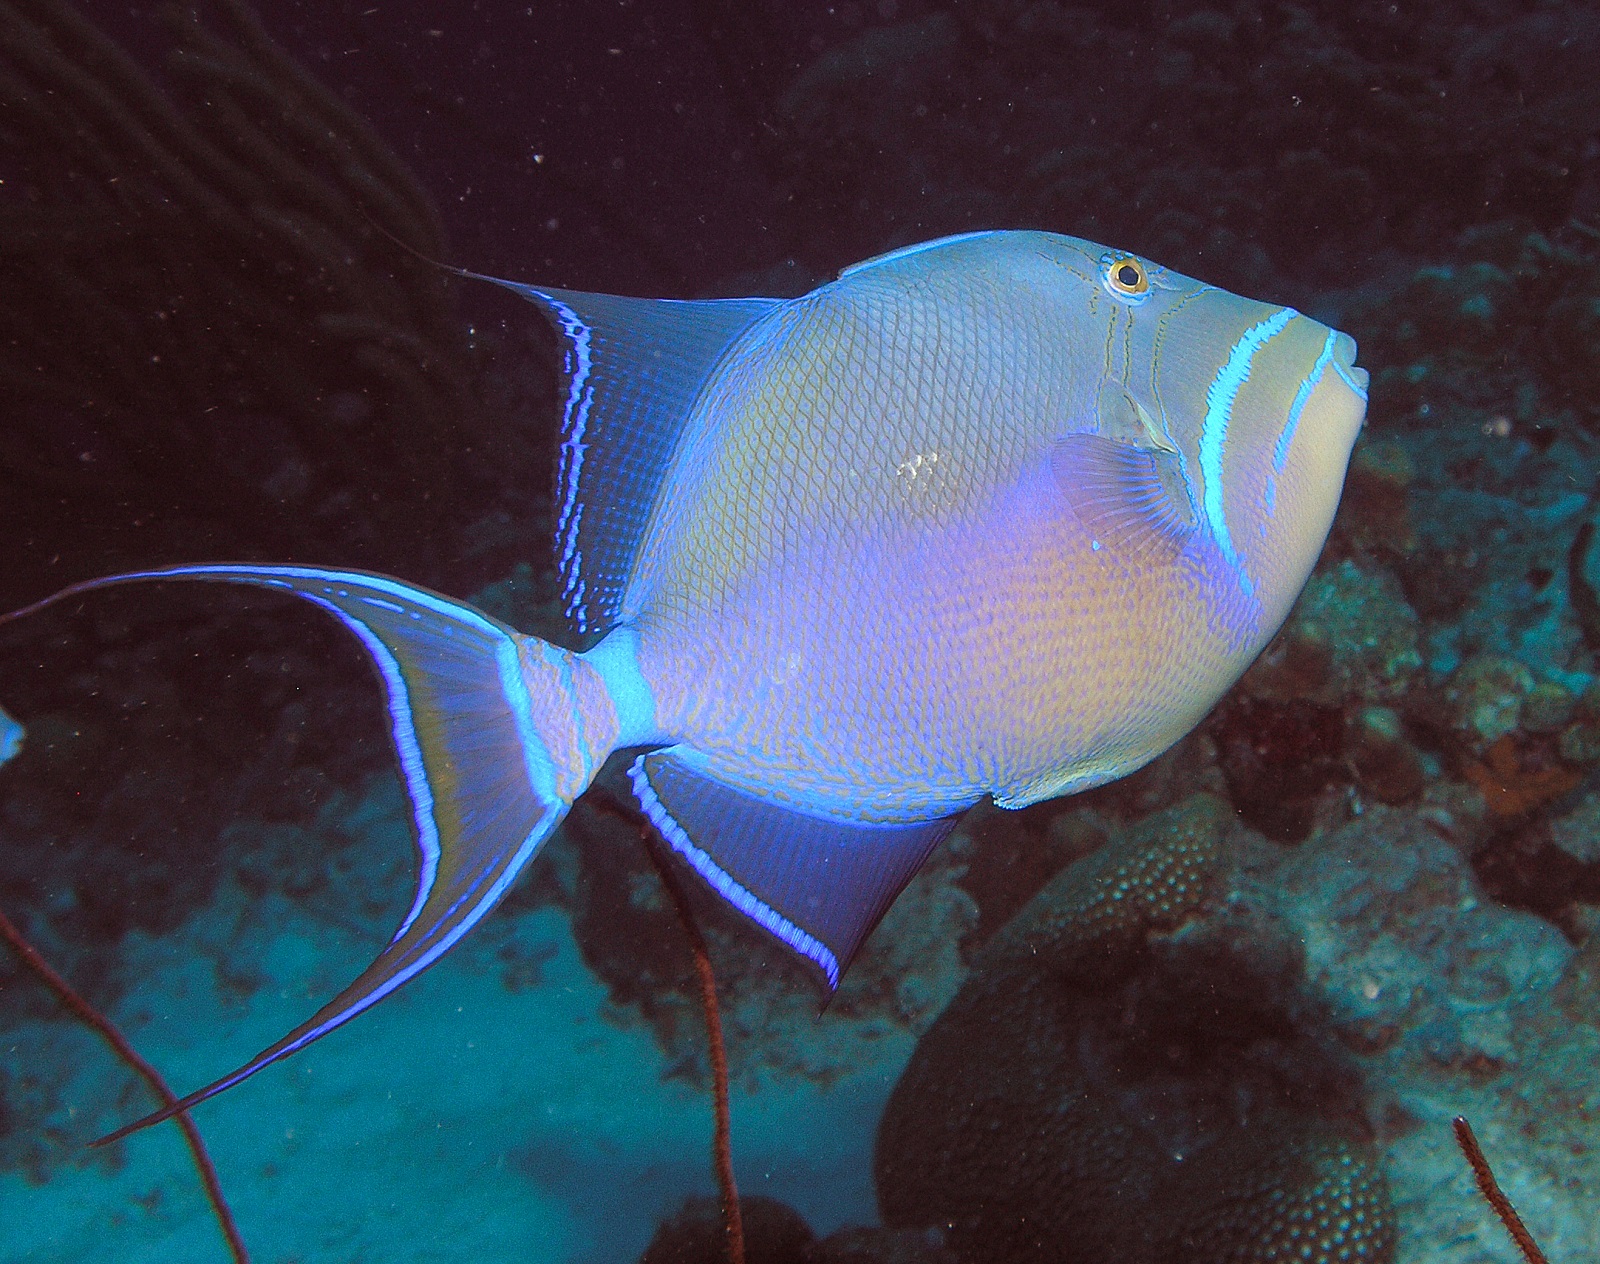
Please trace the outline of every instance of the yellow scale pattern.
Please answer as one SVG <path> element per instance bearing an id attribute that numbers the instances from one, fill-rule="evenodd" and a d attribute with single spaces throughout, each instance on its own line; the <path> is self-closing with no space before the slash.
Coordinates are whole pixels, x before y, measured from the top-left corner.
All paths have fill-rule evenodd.
<path id="1" fill-rule="evenodd" d="M 1052 445 L 1065 433 L 1093 431 L 1108 372 L 1120 391 L 1150 391 L 1155 343 L 1174 350 L 1169 393 L 1186 404 L 1170 439 L 1196 468 L 1205 391 L 1241 330 L 1278 310 L 1177 279 L 1179 295 L 1167 313 L 1133 314 L 1095 288 L 1096 247 L 1047 234 L 1004 234 L 865 269 L 770 314 L 731 350 L 691 413 L 642 544 L 621 612 L 641 633 L 640 660 L 666 734 L 694 752 L 717 778 L 775 801 L 868 821 L 925 819 L 963 809 L 988 792 L 1009 807 L 1102 782 L 1138 767 L 1192 726 L 1260 648 L 1272 627 L 1232 630 L 1240 583 L 1209 545 L 1163 566 L 1098 551 L 1051 470 Z M 1239 425 L 1276 413 L 1278 430 L 1311 359 L 1297 347 L 1289 368 L 1239 392 Z M 1202 333 L 1181 337 L 1169 318 L 1187 302 L 1182 286 L 1205 294 Z M 1329 441 L 1339 472 L 1360 414 L 1353 398 Z M 1337 479 L 1308 516 L 1318 545 L 1337 494 Z M 1316 553 L 1313 546 L 1282 577 L 1284 610 Z"/>

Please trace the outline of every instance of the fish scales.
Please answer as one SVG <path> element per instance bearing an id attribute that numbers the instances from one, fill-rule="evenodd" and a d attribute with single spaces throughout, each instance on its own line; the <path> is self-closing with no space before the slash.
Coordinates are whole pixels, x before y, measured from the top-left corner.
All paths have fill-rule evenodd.
<path id="1" fill-rule="evenodd" d="M 970 654 L 975 631 L 1004 619 L 1004 594 L 988 598 L 967 581 L 974 564 L 987 567 L 986 542 L 1003 499 L 1071 406 L 1059 386 L 1069 372 L 1070 343 L 1049 326 L 1049 294 L 958 271 L 908 289 L 903 275 L 919 258 L 855 275 L 807 300 L 773 329 L 753 329 L 708 393 L 681 463 L 693 472 L 680 488 L 671 472 L 626 603 L 645 631 L 645 673 L 659 680 L 658 699 L 723 776 L 829 808 L 902 818 L 972 802 L 1003 772 L 1006 760 L 975 722 L 983 688 L 962 688 L 958 675 L 985 671 L 982 654 Z M 842 757 L 821 766 L 802 749 L 807 729 L 825 728 Z M 776 756 L 759 768 L 746 761 L 750 732 L 761 732 Z M 1018 341 L 984 336 L 1010 319 L 1029 333 Z M 778 740 L 799 721 L 794 743 Z"/>
<path id="2" fill-rule="evenodd" d="M 1031 784 L 1109 779 L 1185 732 L 1211 704 L 1195 684 L 1245 662 L 1259 645 L 1230 646 L 1217 633 L 1205 575 L 1179 569 L 1147 578 L 1092 554 L 1091 540 L 1047 478 L 1050 442 L 1089 411 L 1073 380 L 1097 380 L 1091 358 L 1099 349 L 1060 300 L 1061 262 L 1020 241 L 1005 258 L 967 272 L 945 265 L 930 279 L 926 254 L 850 276 L 747 333 L 707 390 L 664 491 L 624 605 L 642 629 L 641 664 L 671 729 L 728 783 L 821 810 L 876 819 L 918 819 L 967 806 L 987 791 L 1022 798 Z M 816 731 L 825 732 L 832 759 L 816 759 Z"/>
<path id="3" fill-rule="evenodd" d="M 1045 232 L 983 232 L 912 246 L 848 270 L 799 300 L 641 301 L 498 281 L 540 307 L 563 344 L 556 553 L 575 650 L 513 631 L 464 603 L 382 576 L 314 567 L 202 564 L 87 581 L 68 594 L 131 581 L 177 579 L 250 584 L 307 599 L 339 618 L 365 645 L 387 697 L 395 747 L 412 805 L 419 856 L 417 896 L 399 932 L 368 969 L 306 1022 L 230 1074 L 112 1135 L 120 1136 L 188 1108 L 312 1042 L 416 977 L 490 911 L 614 752 L 625 751 L 638 804 L 678 856 L 730 903 L 814 965 L 830 988 L 884 911 L 961 812 L 986 796 L 1009 808 L 1095 786 L 1145 764 L 1194 726 L 1274 634 L 1304 584 L 1329 528 L 1366 401 L 1352 339 L 1294 311 L 1229 294 L 1124 252 Z"/>

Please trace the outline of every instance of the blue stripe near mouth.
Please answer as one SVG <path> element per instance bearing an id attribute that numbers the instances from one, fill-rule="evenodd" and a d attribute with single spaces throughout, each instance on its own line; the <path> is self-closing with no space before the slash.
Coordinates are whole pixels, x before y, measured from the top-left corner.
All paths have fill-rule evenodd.
<path id="1" fill-rule="evenodd" d="M 1232 541 L 1226 516 L 1223 483 L 1223 455 L 1233 407 L 1239 391 L 1249 378 L 1255 355 L 1299 313 L 1285 307 L 1249 329 L 1233 344 L 1228 357 L 1207 391 L 1207 409 L 1202 431 L 1199 456 L 1204 483 L 1203 507 L 1212 535 L 1224 557 L 1235 570 L 1240 570 L 1240 561 Z M 1247 593 L 1251 590 L 1250 579 L 1240 571 L 1240 577 Z"/>

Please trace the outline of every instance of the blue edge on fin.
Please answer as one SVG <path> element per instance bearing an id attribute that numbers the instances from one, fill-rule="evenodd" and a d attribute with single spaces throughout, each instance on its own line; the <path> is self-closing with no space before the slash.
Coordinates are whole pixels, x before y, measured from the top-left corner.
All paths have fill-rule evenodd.
<path id="1" fill-rule="evenodd" d="M 355 981 L 305 1022 L 234 1072 L 94 1142 L 103 1146 L 187 1110 L 309 1044 L 378 1002 L 431 965 L 490 911 L 561 820 L 568 806 L 557 798 L 549 759 L 535 732 L 510 630 L 460 602 L 389 578 L 359 572 L 290 566 L 204 565 L 132 573 L 80 583 L 29 607 L 0 616 L 4 623 L 76 595 L 122 583 L 183 579 L 244 583 L 299 596 L 336 615 L 362 642 L 384 682 L 392 736 L 411 803 L 420 858 L 417 891 L 412 906 L 387 947 Z"/>
<path id="2" fill-rule="evenodd" d="M 781 300 L 760 298 L 699 300 L 638 299 L 549 288 L 469 274 L 502 286 L 535 304 L 549 321 L 563 347 L 564 388 L 556 465 L 555 554 L 562 590 L 562 607 L 571 635 L 581 640 L 601 635 L 617 622 L 626 584 L 655 496 L 699 391 L 719 360 L 758 321 L 784 304 Z"/>
<path id="3" fill-rule="evenodd" d="M 303 1048 L 383 999 L 435 962 L 491 910 L 560 822 L 569 806 L 556 795 L 553 766 L 534 726 L 512 630 L 458 601 L 381 575 L 299 566 L 193 565 L 124 574 L 82 583 L 0 618 L 0 625 L 74 596 L 125 583 L 172 580 L 242 583 L 298 596 L 337 616 L 362 642 L 384 685 L 391 733 L 412 808 L 419 859 L 417 890 L 411 907 L 388 945 L 361 975 L 305 1022 L 231 1073 L 93 1142 L 104 1146 L 188 1110 Z M 722 897 L 818 968 L 831 992 L 860 945 L 957 817 L 909 823 L 872 823 L 819 816 L 748 795 L 689 765 L 692 754 L 669 749 L 640 756 L 629 771 L 644 813 L 668 842 Z"/>
<path id="4" fill-rule="evenodd" d="M 817 967 L 831 992 L 859 947 L 938 842 L 951 830 L 957 817 L 910 823 L 873 823 L 818 816 L 745 794 L 690 766 L 671 749 L 640 755 L 628 772 L 642 810 L 674 850 L 728 902 Z"/>

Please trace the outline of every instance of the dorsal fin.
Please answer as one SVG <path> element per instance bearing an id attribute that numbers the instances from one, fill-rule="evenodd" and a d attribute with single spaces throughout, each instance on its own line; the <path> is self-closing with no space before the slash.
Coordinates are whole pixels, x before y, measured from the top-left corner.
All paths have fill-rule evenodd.
<path id="1" fill-rule="evenodd" d="M 994 235 L 997 230 L 979 230 L 946 236 L 926 241 L 909 244 L 875 256 L 844 268 L 838 274 L 840 281 L 864 271 L 897 261 L 910 256 L 938 249 L 964 241 Z"/>
<path id="2" fill-rule="evenodd" d="M 539 305 L 562 340 L 564 385 L 555 502 L 555 552 L 562 584 L 564 614 L 574 638 L 587 642 L 615 625 L 637 546 L 688 412 L 715 364 L 742 333 L 784 300 L 762 298 L 688 301 L 630 298 L 562 290 L 488 278 Z"/>
<path id="3" fill-rule="evenodd" d="M 724 899 L 818 967 L 831 991 L 859 947 L 938 842 L 952 829 L 956 816 L 911 823 L 878 824 L 812 815 L 739 791 L 692 767 L 670 749 L 638 757 L 630 768 L 630 778 L 643 811 L 666 840 Z"/>

